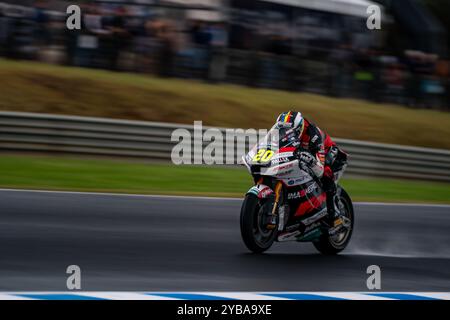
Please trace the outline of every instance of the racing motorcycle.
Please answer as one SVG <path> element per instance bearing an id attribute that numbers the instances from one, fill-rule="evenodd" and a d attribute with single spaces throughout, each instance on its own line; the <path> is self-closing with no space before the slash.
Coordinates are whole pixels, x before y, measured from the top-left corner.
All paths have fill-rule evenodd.
<path id="1" fill-rule="evenodd" d="M 352 234 L 354 222 L 354 212 L 351 199 L 344 189 L 338 184 L 334 202 L 338 224 L 330 225 L 328 218 L 326 202 L 326 195 L 323 190 L 321 182 L 312 171 L 308 165 L 299 160 L 299 148 L 293 146 L 294 134 L 292 130 L 286 129 L 280 129 L 273 127 L 262 141 L 254 146 L 247 155 L 242 157 L 242 161 L 253 177 L 255 184 L 247 193 L 241 208 L 240 225 L 243 241 L 249 250 L 256 253 L 261 253 L 269 249 L 275 241 L 280 242 L 292 241 L 305 242 L 311 242 L 322 253 L 328 255 L 334 255 L 345 249 L 349 242 Z M 335 176 L 336 182 L 341 177 L 345 166 Z"/>

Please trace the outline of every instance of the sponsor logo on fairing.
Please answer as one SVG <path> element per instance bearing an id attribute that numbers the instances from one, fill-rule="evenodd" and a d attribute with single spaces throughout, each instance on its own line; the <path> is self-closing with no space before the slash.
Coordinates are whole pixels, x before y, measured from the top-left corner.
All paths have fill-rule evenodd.
<path id="1" fill-rule="evenodd" d="M 261 198 L 265 198 L 274 192 L 268 187 L 267 187 L 260 191 L 260 192 L 258 196 Z"/>
<path id="2" fill-rule="evenodd" d="M 278 168 L 279 170 L 283 170 L 293 168 L 294 166 L 294 164 L 293 163 L 289 163 L 288 164 L 280 165 Z"/>
<path id="3" fill-rule="evenodd" d="M 328 210 L 324 209 L 323 210 L 319 212 L 313 216 L 309 218 L 303 220 L 302 223 L 307 226 L 313 223 L 326 216 L 327 215 L 327 211 Z"/>
<path id="4" fill-rule="evenodd" d="M 253 194 L 257 196 L 259 198 L 265 198 L 269 196 L 269 195 L 273 193 L 273 190 L 269 187 L 262 185 L 257 185 L 259 186 L 254 186 L 246 193 L 249 194 Z"/>
<path id="5" fill-rule="evenodd" d="M 275 165 L 281 163 L 288 162 L 289 160 L 290 159 L 285 157 L 282 157 L 274 159 L 271 161 L 272 165 Z"/>
<path id="6" fill-rule="evenodd" d="M 288 196 L 288 200 L 291 200 L 300 198 L 304 197 L 308 194 L 312 193 L 315 189 L 316 191 L 317 186 L 316 184 L 312 184 L 306 189 L 304 189 L 293 193 L 289 193 Z"/>
<path id="7" fill-rule="evenodd" d="M 293 156 L 293 152 L 282 152 L 278 154 L 278 158 L 288 158 Z"/>

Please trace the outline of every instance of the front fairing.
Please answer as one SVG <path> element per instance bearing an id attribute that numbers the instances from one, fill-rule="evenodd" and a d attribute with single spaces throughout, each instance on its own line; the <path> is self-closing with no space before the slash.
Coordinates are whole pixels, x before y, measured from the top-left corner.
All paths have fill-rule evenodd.
<path id="1" fill-rule="evenodd" d="M 243 161 L 252 175 L 265 176 L 270 176 L 282 181 L 288 186 L 293 186 L 305 183 L 311 180 L 311 176 L 306 172 L 300 169 L 298 159 L 293 155 L 298 145 L 298 141 L 295 130 L 290 129 L 280 130 L 274 127 L 268 133 L 264 139 L 253 147 L 247 155 L 243 157 Z"/>
<path id="2" fill-rule="evenodd" d="M 296 131 L 293 129 L 286 129 L 284 128 L 280 129 L 274 126 L 262 140 L 251 149 L 244 159 L 247 165 L 267 166 L 274 164 L 289 161 L 285 158 L 293 158 L 293 152 L 298 145 L 298 140 L 296 136 Z"/>

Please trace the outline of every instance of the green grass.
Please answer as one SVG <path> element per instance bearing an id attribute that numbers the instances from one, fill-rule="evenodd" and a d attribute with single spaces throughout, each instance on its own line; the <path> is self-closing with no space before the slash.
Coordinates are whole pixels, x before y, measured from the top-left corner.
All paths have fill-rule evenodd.
<path id="1" fill-rule="evenodd" d="M 88 191 L 149 194 L 188 195 L 194 195 L 236 197 L 242 197 L 252 184 L 251 179 L 245 168 L 235 168 L 196 166 L 175 166 L 167 164 L 153 164 L 108 160 L 77 159 L 64 157 L 36 157 L 3 155 L 0 159 L 0 187 L 5 188 Z M 450 203 L 450 184 L 382 179 L 345 179 L 342 183 L 352 197 L 354 201 L 380 201 L 426 203 Z"/>
<path id="2" fill-rule="evenodd" d="M 212 85 L 194 81 L 156 78 L 151 76 L 63 67 L 29 62 L 19 62 L 0 59 L 0 110 L 36 112 L 144 120 L 180 123 L 191 123 L 195 120 L 202 120 L 205 125 L 244 128 L 269 128 L 278 114 L 289 109 L 295 109 L 301 111 L 334 137 L 450 149 L 450 113 L 427 110 L 415 110 L 400 106 L 377 104 L 351 99 L 335 99 L 318 95 L 252 88 L 229 85 Z"/>

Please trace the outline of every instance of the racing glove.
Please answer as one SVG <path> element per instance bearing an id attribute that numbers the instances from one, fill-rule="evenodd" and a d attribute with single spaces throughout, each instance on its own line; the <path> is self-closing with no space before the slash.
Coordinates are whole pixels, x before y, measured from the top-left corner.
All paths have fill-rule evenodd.
<path id="1" fill-rule="evenodd" d="M 316 162 L 316 160 L 313 155 L 308 152 L 300 152 L 299 156 L 299 160 L 306 164 L 310 167 Z"/>
<path id="2" fill-rule="evenodd" d="M 301 162 L 306 164 L 312 171 L 316 177 L 321 178 L 324 172 L 324 168 L 321 162 L 309 152 L 298 152 L 298 157 Z"/>

